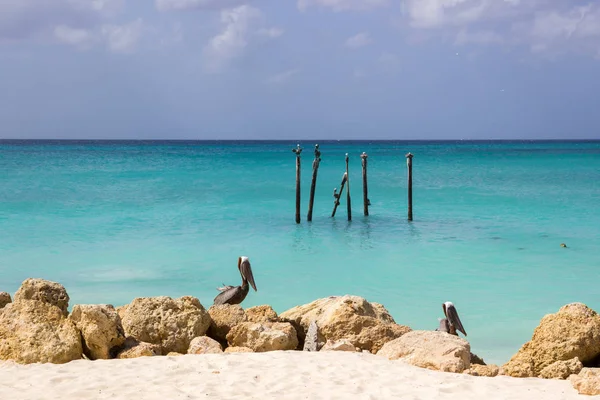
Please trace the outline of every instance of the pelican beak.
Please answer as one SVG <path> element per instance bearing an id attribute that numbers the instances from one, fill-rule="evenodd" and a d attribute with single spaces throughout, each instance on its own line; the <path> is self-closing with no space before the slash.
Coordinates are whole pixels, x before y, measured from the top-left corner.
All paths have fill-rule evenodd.
<path id="1" fill-rule="evenodd" d="M 255 291 L 257 291 L 250 263 L 248 257 L 239 257 L 238 262 L 238 267 L 243 278 L 247 280 Z"/>
<path id="2" fill-rule="evenodd" d="M 461 332 L 466 336 L 467 336 L 467 334 L 464 328 L 457 312 L 456 309 L 452 303 L 448 303 L 443 305 L 448 319 L 451 325 L 453 325 L 456 329 L 457 330 Z"/>

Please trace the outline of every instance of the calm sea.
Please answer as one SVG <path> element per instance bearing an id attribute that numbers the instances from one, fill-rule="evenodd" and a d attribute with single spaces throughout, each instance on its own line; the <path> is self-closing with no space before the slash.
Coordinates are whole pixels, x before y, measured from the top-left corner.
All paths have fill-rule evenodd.
<path id="1" fill-rule="evenodd" d="M 124 304 L 139 296 L 196 296 L 208 308 L 222 283 L 238 285 L 237 256 L 250 256 L 259 292 L 250 292 L 243 306 L 271 304 L 278 312 L 329 295 L 355 294 L 385 305 L 399 323 L 418 329 L 436 329 L 444 301 L 455 302 L 474 351 L 490 362 L 503 363 L 527 341 L 542 317 L 571 302 L 583 302 L 600 311 L 600 142 L 321 142 L 322 160 L 318 176 L 313 223 L 306 222 L 314 142 L 302 142 L 302 224 L 295 224 L 295 142 L 25 142 L 1 141 L 0 146 L 0 289 L 14 293 L 23 279 L 37 277 L 62 282 L 71 296 L 71 302 Z M 353 220 L 347 222 L 345 194 L 335 218 L 331 218 L 333 189 L 339 186 L 345 168 L 344 153 L 349 153 Z M 414 153 L 414 222 L 407 222 L 407 152 Z M 370 217 L 363 217 L 360 153 L 368 152 Z"/>

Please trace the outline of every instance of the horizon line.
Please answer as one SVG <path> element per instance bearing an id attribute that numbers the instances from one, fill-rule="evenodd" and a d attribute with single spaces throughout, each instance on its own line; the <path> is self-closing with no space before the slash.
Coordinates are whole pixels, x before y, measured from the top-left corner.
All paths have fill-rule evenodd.
<path id="1" fill-rule="evenodd" d="M 300 143 L 304 142 L 319 143 L 354 142 L 458 142 L 591 142 L 600 141 L 600 138 L 588 139 L 590 138 L 562 139 L 550 138 L 520 139 L 516 138 L 510 139 L 505 138 L 501 139 L 400 139 L 314 139 L 316 138 L 308 139 L 109 139 L 105 138 L 101 139 L 89 138 L 82 139 L 64 138 L 29 138 L 25 139 L 13 138 L 0 138 L 0 143 L 7 142 L 265 142 Z"/>

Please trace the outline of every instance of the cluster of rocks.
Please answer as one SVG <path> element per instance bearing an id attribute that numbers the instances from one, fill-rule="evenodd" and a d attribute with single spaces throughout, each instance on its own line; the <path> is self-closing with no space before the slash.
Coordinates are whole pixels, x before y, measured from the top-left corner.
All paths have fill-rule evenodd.
<path id="1" fill-rule="evenodd" d="M 555 314 L 545 316 L 529 341 L 503 366 L 489 365 L 472 353 L 469 343 L 460 337 L 437 331 L 413 331 L 409 327 L 397 324 L 389 313 L 381 304 L 369 302 L 358 296 L 332 296 L 290 309 L 279 315 L 268 305 L 244 309 L 238 305 L 218 305 L 205 309 L 197 298 L 186 296 L 175 299 L 166 296 L 134 299 L 130 304 L 115 309 L 112 305 L 76 305 L 68 312 L 69 295 L 61 284 L 38 279 L 25 280 L 13 299 L 6 293 L 0 293 L 0 360 L 13 360 L 20 363 L 63 363 L 83 358 L 92 359 L 131 358 L 145 356 L 274 351 L 283 350 L 367 352 L 393 360 L 400 359 L 415 366 L 442 371 L 492 377 L 499 375 L 553 379 L 568 379 L 581 394 L 600 395 L 600 315 L 583 304 L 575 303 L 564 306 Z"/>

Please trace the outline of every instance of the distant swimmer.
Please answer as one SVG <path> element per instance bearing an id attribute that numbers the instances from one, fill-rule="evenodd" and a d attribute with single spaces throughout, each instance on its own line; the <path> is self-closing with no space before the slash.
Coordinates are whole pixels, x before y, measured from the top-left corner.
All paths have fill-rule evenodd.
<path id="1" fill-rule="evenodd" d="M 246 297 L 249 291 L 249 283 L 255 291 L 258 291 L 255 284 L 251 267 L 248 257 L 244 256 L 238 257 L 238 269 L 240 272 L 242 279 L 242 285 L 234 287 L 229 285 L 217 288 L 220 292 L 214 299 L 214 305 L 225 304 L 240 304 Z"/>
<path id="2" fill-rule="evenodd" d="M 451 302 L 444 302 L 443 305 L 443 310 L 446 318 L 442 319 L 439 319 L 440 323 L 439 328 L 435 331 L 440 331 L 448 333 L 454 335 L 458 336 L 457 330 L 467 336 L 467 334 L 464 328 L 453 303 Z"/>
<path id="3" fill-rule="evenodd" d="M 560 246 L 564 248 L 567 248 L 567 245 L 565 243 L 561 243 Z"/>

